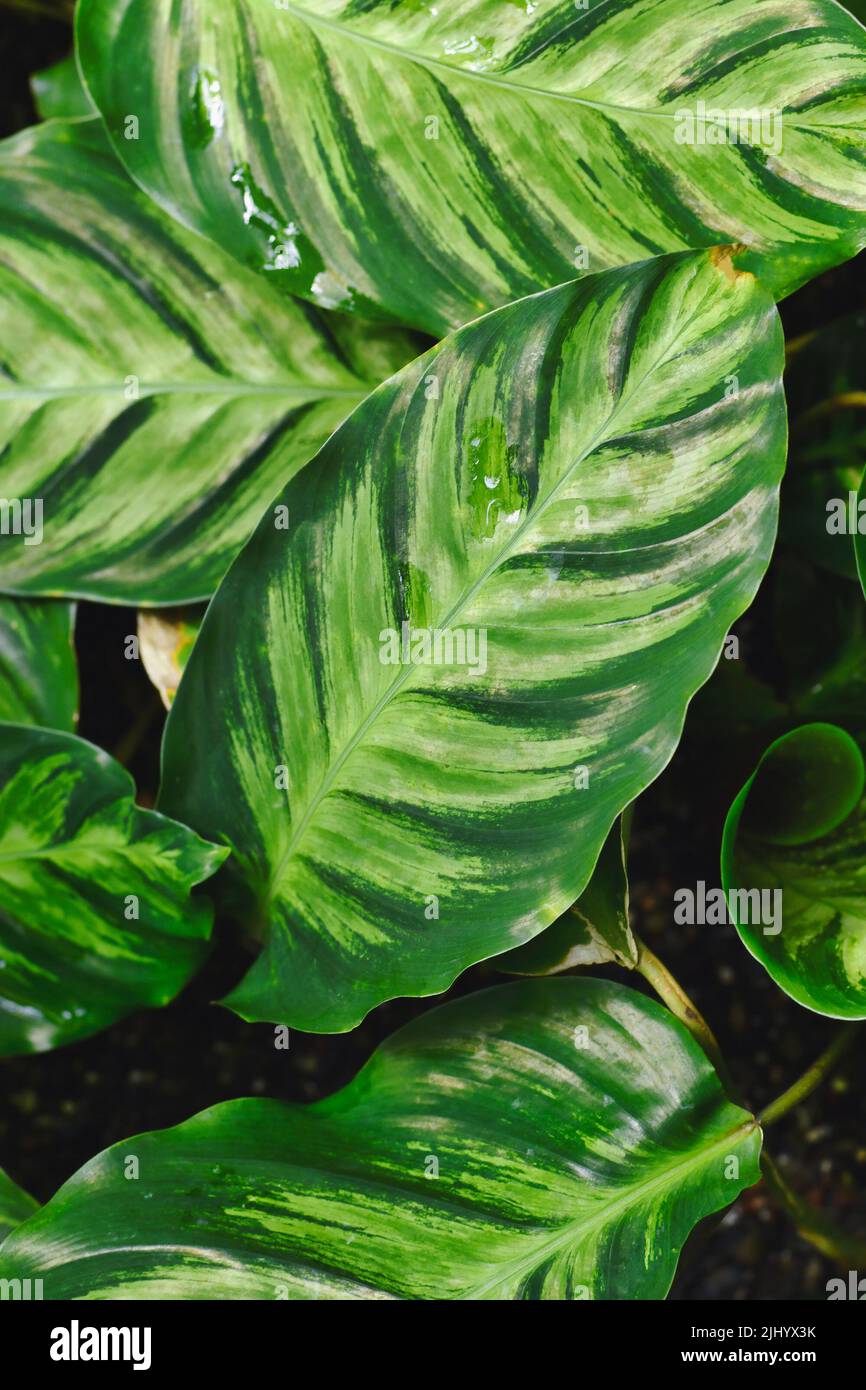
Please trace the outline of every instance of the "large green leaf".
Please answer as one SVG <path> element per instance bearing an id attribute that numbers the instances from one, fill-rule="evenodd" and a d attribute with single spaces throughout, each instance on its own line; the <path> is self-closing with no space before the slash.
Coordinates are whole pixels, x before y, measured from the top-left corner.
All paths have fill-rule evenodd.
<path id="1" fill-rule="evenodd" d="M 215 248 L 174 223 L 135 188 L 109 149 L 98 119 L 38 126 L 0 145 L 0 292 L 4 298 L 0 416 L 4 498 L 30 503 L 29 526 L 0 536 L 0 589 L 29 594 L 75 594 L 117 601 L 168 603 L 208 597 L 271 497 L 316 450 L 356 402 L 414 351 L 402 335 L 382 334 L 293 302 Z"/>
<path id="2" fill-rule="evenodd" d="M 863 753 L 847 731 L 831 723 L 809 723 L 784 735 L 772 744 L 734 802 L 725 823 L 722 850 L 722 881 L 727 892 L 731 916 L 745 945 L 787 994 L 810 1009 L 835 1018 L 866 1018 L 866 806 Z"/>
<path id="3" fill-rule="evenodd" d="M 41 725 L 72 732 L 77 724 L 78 678 L 73 639 L 75 604 L 53 600 L 23 600 L 0 596 L 0 721 Z"/>
<path id="4" fill-rule="evenodd" d="M 688 699 L 712 671 L 729 624 L 750 603 L 772 548 L 785 434 L 780 325 L 770 299 L 749 275 L 736 275 L 726 257 L 698 251 L 611 271 L 517 302 L 460 330 L 373 393 L 279 498 L 293 520 L 290 533 L 276 532 L 267 515 L 210 605 L 169 718 L 163 752 L 162 807 L 210 838 L 228 842 L 263 954 L 228 1002 L 244 1017 L 285 1021 L 314 1032 L 347 1030 L 383 998 L 442 990 L 469 964 L 527 941 L 558 917 L 583 890 L 614 818 L 664 766 L 677 743 Z M 420 633 L 404 662 L 403 634 Z"/>
<path id="5" fill-rule="evenodd" d="M 239 1100 L 216 1106 L 174 1129 L 127 1140 L 89 1162 L 0 1251 L 0 1277 L 43 1277 L 45 1298 L 205 1298 L 654 1299 L 667 1294 L 682 1243 L 695 1223 L 757 1180 L 760 1132 L 752 1115 L 726 1101 L 715 1073 L 690 1035 L 661 1006 L 620 985 L 600 980 L 560 978 L 507 985 L 438 1008 L 390 1037 L 351 1084 L 326 1101 L 305 1108 L 267 1100 Z M 130 1157 L 137 1159 L 138 1181 L 130 1178 Z"/>
<path id="6" fill-rule="evenodd" d="M 576 967 L 613 962 L 632 969 L 638 960 L 637 946 L 629 924 L 629 891 L 627 867 L 627 850 L 630 816 L 630 807 L 614 824 L 604 844 L 590 879 L 576 903 L 552 925 L 524 945 L 497 957 L 497 969 L 521 975 L 545 975 Z"/>
<path id="7" fill-rule="evenodd" d="M 866 469 L 863 470 L 857 492 L 856 507 L 858 521 L 857 530 L 854 537 L 855 558 L 857 571 L 864 594 L 866 597 Z"/>
<path id="8" fill-rule="evenodd" d="M 0 1168 L 0 1245 L 12 1230 L 38 1210 L 38 1203 L 14 1183 L 4 1171 Z"/>
<path id="9" fill-rule="evenodd" d="M 186 827 L 133 805 L 133 781 L 122 767 L 101 750 L 72 735 L 4 723 L 0 727 L 0 1055 L 44 1050 L 94 1033 L 135 1008 L 166 1003 L 184 985 L 206 954 L 212 914 L 208 901 L 190 899 L 190 889 L 213 873 L 226 851 L 205 843 Z"/>
<path id="10" fill-rule="evenodd" d="M 809 560 L 830 571 L 855 580 L 857 576 L 851 533 L 852 495 L 857 491 L 863 472 L 863 459 L 866 448 L 866 367 L 863 348 L 866 341 L 866 314 L 856 313 L 828 325 L 801 343 L 795 343 L 786 370 L 786 390 L 791 412 L 790 458 L 782 494 L 780 539 L 798 546 Z"/>
<path id="11" fill-rule="evenodd" d="M 779 0 L 607 0 L 602 4 L 503 5 L 492 0 L 450 0 L 424 7 L 410 0 L 113 0 L 80 0 L 76 35 L 85 79 L 121 157 L 140 184 L 179 218 L 292 290 L 322 305 L 382 311 L 438 335 L 489 308 L 573 277 L 576 267 L 594 271 L 683 248 L 741 241 L 757 248 L 756 265 L 779 297 L 866 243 L 866 33 L 832 0 L 808 0 L 795 15 Z M 754 110 L 764 117 L 760 143 L 750 143 L 739 116 Z"/>

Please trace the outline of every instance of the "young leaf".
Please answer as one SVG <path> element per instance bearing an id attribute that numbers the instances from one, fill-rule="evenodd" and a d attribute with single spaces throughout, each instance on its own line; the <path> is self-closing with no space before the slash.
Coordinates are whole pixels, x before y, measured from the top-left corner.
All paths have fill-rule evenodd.
<path id="1" fill-rule="evenodd" d="M 602 5 L 503 5 L 484 0 L 421 7 L 416 0 L 319 0 L 315 5 L 294 0 L 184 0 L 80 0 L 77 33 L 83 75 L 119 154 L 138 183 L 185 223 L 320 306 L 380 310 L 438 336 L 494 306 L 574 277 L 663 252 L 742 241 L 756 248 L 755 266 L 778 297 L 855 253 L 866 241 L 866 186 L 862 158 L 866 116 L 866 33 L 832 0 L 810 0 L 795 17 L 776 0 L 608 0 Z"/>
<path id="2" fill-rule="evenodd" d="M 0 197 L 6 210 L 0 228 L 0 287 L 5 303 L 0 384 L 0 447 L 4 448 L 3 499 L 20 505 L 0 540 L 0 586 L 8 593 L 80 595 L 120 602 L 173 603 L 208 597 L 271 497 L 304 463 L 380 376 L 383 359 L 391 356 L 386 375 L 415 352 L 404 336 L 367 333 L 369 350 L 354 324 L 345 332 L 337 319 L 294 303 L 219 251 L 174 223 L 137 190 L 111 152 L 97 119 L 35 127 L 0 145 Z M 368 353 L 376 375 L 365 375 Z"/>
<path id="3" fill-rule="evenodd" d="M 168 1298 L 659 1299 L 668 1292 L 682 1243 L 694 1225 L 758 1179 L 760 1132 L 753 1116 L 727 1101 L 707 1059 L 687 1031 L 658 1004 L 620 985 L 593 979 L 562 978 L 514 983 L 455 1001 L 414 1021 L 383 1043 L 353 1083 L 323 1102 L 303 1108 L 269 1100 L 238 1100 L 215 1106 L 176 1128 L 125 1141 L 88 1162 L 0 1251 L 0 1278 L 42 1277 L 45 1298 Z"/>
<path id="4" fill-rule="evenodd" d="M 460 330 L 374 392 L 279 497 L 293 524 L 278 532 L 267 514 L 209 607 L 166 726 L 161 806 L 210 838 L 230 843 L 263 954 L 227 1002 L 245 1018 L 287 1022 L 311 1031 L 347 1030 L 385 998 L 442 991 L 467 965 L 529 940 L 558 917 L 584 889 L 615 816 L 663 769 L 678 741 L 687 701 L 712 671 L 728 628 L 753 597 L 773 545 L 785 432 L 780 325 L 769 295 L 721 254 L 700 252 L 663 258 L 584 279 L 510 305 Z"/>
<path id="5" fill-rule="evenodd" d="M 0 722 L 42 725 L 64 731 L 74 731 L 78 717 L 78 675 L 73 640 L 75 605 L 55 600 L 24 600 L 0 596 Z"/>
<path id="6" fill-rule="evenodd" d="M 158 691 L 166 709 L 170 708 L 201 624 L 204 610 L 201 606 L 185 606 L 170 609 L 142 610 L 138 613 L 137 627 L 142 662 L 149 678 Z"/>
<path id="7" fill-rule="evenodd" d="M 39 1204 L 13 1182 L 4 1171 L 0 1168 L 0 1245 L 13 1229 L 27 1219 L 39 1209 Z"/>
<path id="8" fill-rule="evenodd" d="M 4 723 L 0 727 L 0 1055 L 40 1051 L 86 1037 L 138 1007 L 167 1003 L 183 986 L 206 955 L 212 915 L 209 902 L 189 898 L 192 887 L 212 874 L 225 857 L 225 850 L 202 841 L 186 827 L 134 805 L 132 778 L 103 751 L 71 735 Z"/>
<path id="9" fill-rule="evenodd" d="M 615 821 L 605 842 L 588 884 L 575 904 L 556 922 L 526 944 L 496 958 L 497 969 L 521 975 L 545 975 L 578 966 L 596 965 L 612 961 L 631 969 L 637 963 L 637 948 L 629 923 L 629 896 L 627 866 L 628 828 L 625 823 L 630 817 L 628 811 Z"/>
<path id="10" fill-rule="evenodd" d="M 87 117 L 95 114 L 95 109 L 81 82 L 74 53 L 64 59 L 30 77 L 30 84 L 36 109 L 41 119 Z"/>
<path id="11" fill-rule="evenodd" d="M 866 1018 L 866 805 L 863 756 L 857 743 L 841 727 L 812 722 L 775 740 L 734 802 L 725 823 L 722 848 L 722 881 L 728 895 L 730 914 L 746 947 L 788 995 L 811 1010 L 836 1018 Z"/>

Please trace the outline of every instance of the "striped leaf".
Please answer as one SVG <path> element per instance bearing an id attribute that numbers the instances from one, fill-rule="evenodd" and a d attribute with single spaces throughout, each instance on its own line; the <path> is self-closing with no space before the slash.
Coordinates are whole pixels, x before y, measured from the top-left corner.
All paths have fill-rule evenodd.
<path id="1" fill-rule="evenodd" d="M 178 218 L 294 292 L 325 306 L 380 311 L 438 336 L 489 308 L 574 277 L 576 269 L 599 270 L 672 250 L 742 241 L 755 248 L 754 264 L 779 297 L 866 243 L 866 33 L 833 0 L 802 0 L 795 13 L 781 0 L 606 0 L 602 5 L 560 0 L 505 6 L 495 0 L 444 0 L 436 6 L 391 0 L 80 0 L 77 36 L 84 77 L 121 157 L 138 182 Z"/>
<path id="2" fill-rule="evenodd" d="M 864 763 L 861 748 L 844 729 L 829 723 L 810 723 L 785 734 L 772 744 L 734 802 L 725 823 L 722 851 L 722 880 L 728 895 L 730 914 L 746 947 L 785 992 L 806 1007 L 833 1018 L 866 1019 L 866 798 L 864 794 Z"/>
<path id="3" fill-rule="evenodd" d="M 44 726 L 70 732 L 74 731 L 78 717 L 78 675 L 73 640 L 75 604 L 53 600 L 23 600 L 0 596 L 0 721 Z"/>
<path id="4" fill-rule="evenodd" d="M 603 846 L 589 882 L 577 901 L 558 921 L 524 945 L 502 955 L 496 960 L 497 969 L 511 973 L 534 976 L 555 973 L 576 967 L 614 962 L 626 968 L 634 968 L 638 957 L 637 946 L 629 924 L 629 892 L 627 868 L 627 849 L 630 820 L 629 808 L 614 824 Z"/>
<path id="5" fill-rule="evenodd" d="M 167 1003 L 183 986 L 206 955 L 212 915 L 208 901 L 190 899 L 191 888 L 215 872 L 226 851 L 202 841 L 184 826 L 133 805 L 133 781 L 122 767 L 101 750 L 73 735 L 4 723 L 0 727 L 0 1055 L 41 1051 L 88 1036 L 136 1008 Z"/>
<path id="6" fill-rule="evenodd" d="M 856 508 L 854 500 L 863 472 L 863 460 L 866 449 L 866 367 L 864 361 L 866 314 L 857 313 L 835 321 L 792 348 L 786 370 L 786 389 L 791 411 L 791 441 L 789 463 L 782 493 L 780 539 L 797 547 L 813 564 L 856 581 L 857 577 L 852 531 L 856 532 Z M 866 534 L 866 511 L 864 507 L 863 529 Z"/>
<path id="7" fill-rule="evenodd" d="M 0 1168 L 0 1245 L 12 1230 L 38 1210 L 39 1204 L 12 1181 L 4 1171 Z"/>
<path id="8" fill-rule="evenodd" d="M 273 494 L 296 472 L 367 390 L 415 352 L 403 335 L 377 333 L 292 302 L 209 244 L 179 227 L 135 188 L 111 152 L 97 119 L 39 126 L 0 145 L 0 292 L 4 300 L 0 381 L 0 448 L 4 450 L 0 589 L 23 594 L 65 594 L 127 602 L 162 603 L 208 597 Z"/>
<path id="9" fill-rule="evenodd" d="M 727 1205 L 758 1177 L 759 1130 L 753 1116 L 726 1101 L 716 1075 L 692 1037 L 661 1006 L 622 986 L 599 980 L 566 978 L 514 983 L 438 1007 L 389 1038 L 345 1090 L 308 1108 L 260 1099 L 220 1104 L 175 1128 L 125 1141 L 92 1160 L 0 1250 L 0 1278 L 43 1278 L 45 1298 L 222 1299 L 656 1299 L 666 1296 L 684 1238 L 699 1219 Z M 130 1155 L 138 1160 L 138 1181 L 128 1180 Z"/>
<path id="10" fill-rule="evenodd" d="M 292 529 L 279 530 L 269 510 L 210 605 L 168 720 L 163 751 L 162 807 L 208 837 L 234 847 L 234 880 L 263 953 L 227 1002 L 246 1018 L 288 1022 L 311 1031 L 348 1030 L 382 999 L 444 990 L 467 965 L 529 940 L 558 917 L 584 889 L 614 818 L 665 765 L 678 740 L 687 700 L 710 674 L 732 621 L 751 601 L 773 546 L 785 432 L 780 325 L 769 295 L 724 256 L 698 251 L 587 277 L 509 306 L 458 331 L 375 391 L 277 500 Z"/>

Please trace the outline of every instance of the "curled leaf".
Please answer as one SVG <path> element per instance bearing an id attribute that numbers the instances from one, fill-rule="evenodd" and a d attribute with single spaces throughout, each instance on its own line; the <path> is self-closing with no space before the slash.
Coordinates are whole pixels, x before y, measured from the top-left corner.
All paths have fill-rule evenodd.
<path id="1" fill-rule="evenodd" d="M 861 748 L 845 730 L 831 723 L 808 723 L 780 737 L 770 747 L 732 805 L 725 823 L 722 847 L 722 881 L 727 894 L 730 914 L 745 945 L 785 992 L 809 1009 L 835 1018 L 866 1019 L 866 798 L 864 794 L 864 761 Z"/>

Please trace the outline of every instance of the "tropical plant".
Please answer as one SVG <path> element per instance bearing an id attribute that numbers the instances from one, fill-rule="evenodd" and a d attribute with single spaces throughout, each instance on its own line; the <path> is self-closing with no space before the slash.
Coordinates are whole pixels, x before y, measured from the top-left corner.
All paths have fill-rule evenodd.
<path id="1" fill-rule="evenodd" d="M 786 337 L 778 302 L 822 292 L 866 243 L 866 30 L 834 0 L 812 0 L 794 24 L 776 0 L 555 0 L 540 6 L 328 0 L 77 0 L 74 53 L 31 79 L 40 122 L 0 144 L 0 279 L 5 307 L 0 375 L 0 1055 L 24 1056 L 79 1042 L 138 1010 L 166 1005 L 212 961 L 246 951 L 220 1002 L 287 1049 L 291 1033 L 346 1034 L 387 1001 L 455 993 L 386 1037 L 343 1089 L 305 1105 L 258 1097 L 222 1102 L 171 1128 L 121 1139 L 85 1164 L 41 1207 L 0 1171 L 0 1277 L 13 1297 L 39 1279 L 46 1298 L 663 1299 L 691 1230 L 763 1179 L 808 1241 L 848 1265 L 866 1246 L 794 1192 L 762 1137 L 838 1063 L 866 1013 L 866 482 L 862 468 L 863 312 Z M 708 781 L 722 753 L 734 782 L 720 843 L 720 885 L 675 891 L 673 924 L 715 923 L 742 942 L 791 1001 L 842 1024 L 807 1072 L 756 1114 L 708 1023 L 640 931 L 627 871 L 651 787 L 676 757 L 688 713 L 687 733 Z M 148 699 L 110 738 L 90 713 L 97 668 L 76 662 L 75 632 L 95 614 L 138 610 L 122 654 L 153 682 Z M 159 784 L 130 775 L 164 720 Z"/>

